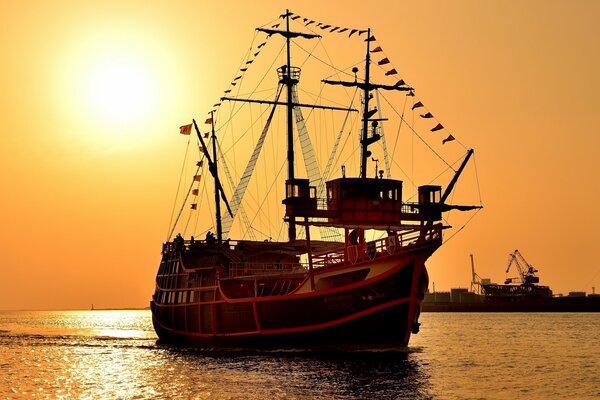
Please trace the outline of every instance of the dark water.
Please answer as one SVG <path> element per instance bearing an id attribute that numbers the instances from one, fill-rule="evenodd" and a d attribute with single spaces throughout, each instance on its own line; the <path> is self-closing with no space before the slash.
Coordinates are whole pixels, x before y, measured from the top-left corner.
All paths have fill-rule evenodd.
<path id="1" fill-rule="evenodd" d="M 146 399 L 169 398 L 192 399 L 540 399 L 600 399 L 600 314 L 426 313 L 422 315 L 422 331 L 413 338 L 407 351 L 324 353 L 294 351 L 264 352 L 232 351 L 228 352 L 206 351 L 157 345 L 148 311 L 112 311 L 8 312 L 0 312 L 0 398 L 27 398 Z"/>

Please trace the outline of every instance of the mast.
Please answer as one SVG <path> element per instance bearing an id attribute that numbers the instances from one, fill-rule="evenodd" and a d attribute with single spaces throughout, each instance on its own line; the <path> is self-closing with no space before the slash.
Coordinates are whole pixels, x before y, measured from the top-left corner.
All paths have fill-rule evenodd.
<path id="1" fill-rule="evenodd" d="M 287 88 L 287 138 L 288 148 L 287 152 L 288 172 L 288 182 L 293 183 L 295 177 L 294 164 L 294 149 L 293 144 L 294 140 L 293 135 L 293 101 L 292 99 L 294 82 L 292 81 L 291 74 L 291 51 L 290 49 L 291 39 L 289 35 L 289 15 L 290 17 L 289 9 L 286 9 L 286 31 L 288 34 L 286 37 L 287 63 L 287 79 L 284 77 Z M 296 239 L 296 230 L 295 217 L 291 216 L 289 220 L 288 231 L 289 240 L 292 241 Z"/>
<path id="2" fill-rule="evenodd" d="M 370 68 L 370 27 L 367 30 L 367 43 L 365 67 L 365 76 L 364 95 L 363 122 L 361 144 L 361 163 L 360 178 L 367 178 L 366 166 L 370 151 L 367 150 L 368 142 L 367 144 L 368 136 L 368 120 L 369 108 L 368 108 L 370 89 L 369 91 Z"/>
<path id="3" fill-rule="evenodd" d="M 214 169 L 215 195 L 216 217 L 217 239 L 217 243 L 220 244 L 222 243 L 222 226 L 219 189 L 219 183 L 217 163 L 216 138 L 214 124 L 214 113 L 212 110 L 210 114 L 211 116 L 211 134 L 212 146 Z"/>
<path id="4" fill-rule="evenodd" d="M 290 31 L 289 18 L 291 14 L 288 8 L 285 15 L 286 21 L 286 28 L 284 31 L 271 29 L 259 28 L 257 30 L 270 34 L 279 34 L 286 38 L 286 65 L 281 67 L 281 76 L 280 83 L 286 85 L 287 89 L 287 99 L 286 103 L 287 109 L 287 148 L 288 178 L 288 183 L 292 185 L 295 178 L 294 165 L 294 148 L 293 144 L 294 140 L 293 131 L 293 109 L 294 105 L 293 98 L 293 86 L 298 83 L 299 68 L 295 68 L 296 72 L 292 71 L 291 60 L 291 39 L 297 37 L 307 38 L 308 39 L 320 37 L 319 35 Z M 288 236 L 290 241 L 296 240 L 296 223 L 295 216 L 290 216 L 288 222 Z M 292 76 L 295 72 L 297 76 Z"/>

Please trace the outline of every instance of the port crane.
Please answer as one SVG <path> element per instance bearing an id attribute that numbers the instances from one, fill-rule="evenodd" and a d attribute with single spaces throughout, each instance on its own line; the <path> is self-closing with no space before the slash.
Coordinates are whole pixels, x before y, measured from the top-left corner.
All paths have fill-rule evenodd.
<path id="1" fill-rule="evenodd" d="M 472 279 L 470 289 L 470 291 L 474 293 L 481 294 L 481 286 L 482 282 L 481 278 L 475 271 L 473 254 L 470 254 L 471 266 Z"/>
<path id="2" fill-rule="evenodd" d="M 518 279 L 522 285 L 529 286 L 539 283 L 539 278 L 534 274 L 538 272 L 532 265 L 528 263 L 522 255 L 517 249 L 509 255 L 509 262 L 506 271 L 507 275 L 513 264 L 518 271 L 519 277 L 506 278 L 505 284 L 515 283 Z"/>

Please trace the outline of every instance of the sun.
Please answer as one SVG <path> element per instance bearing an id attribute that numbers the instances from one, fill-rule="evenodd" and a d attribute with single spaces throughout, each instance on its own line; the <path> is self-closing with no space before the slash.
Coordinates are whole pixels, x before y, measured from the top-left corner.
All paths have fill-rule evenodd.
<path id="1" fill-rule="evenodd" d="M 147 67 L 134 58 L 120 55 L 112 55 L 96 61 L 92 67 L 86 72 L 85 99 L 90 110 L 96 117 L 109 122 L 118 123 L 136 122 L 147 112 L 152 110 L 155 93 L 154 84 Z"/>

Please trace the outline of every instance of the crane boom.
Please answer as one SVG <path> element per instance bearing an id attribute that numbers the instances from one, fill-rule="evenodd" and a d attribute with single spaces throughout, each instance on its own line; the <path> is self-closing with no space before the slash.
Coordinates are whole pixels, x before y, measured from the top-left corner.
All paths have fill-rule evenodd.
<path id="1" fill-rule="evenodd" d="M 539 282 L 539 277 L 535 276 L 535 273 L 539 271 L 532 266 L 532 265 L 527 262 L 520 252 L 516 249 L 513 253 L 509 255 L 509 262 L 506 271 L 507 274 L 514 263 L 516 269 L 518 270 L 519 275 L 518 279 L 520 279 L 522 285 L 532 285 Z M 511 283 L 518 278 L 507 278 L 505 282 L 506 284 Z"/>

